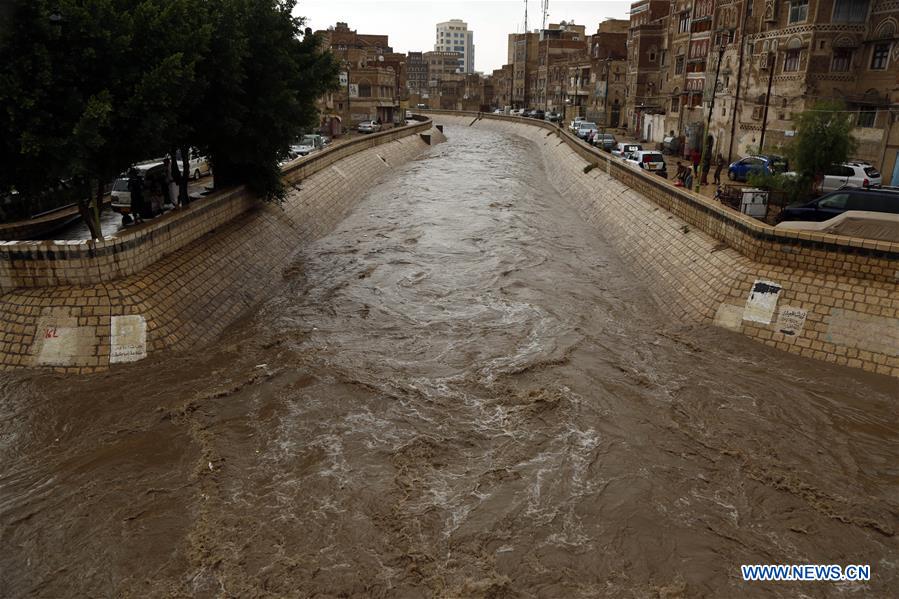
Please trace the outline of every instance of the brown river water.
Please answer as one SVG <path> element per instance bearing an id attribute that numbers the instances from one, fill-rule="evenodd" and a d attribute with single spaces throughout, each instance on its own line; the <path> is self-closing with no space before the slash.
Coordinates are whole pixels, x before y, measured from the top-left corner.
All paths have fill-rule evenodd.
<path id="1" fill-rule="evenodd" d="M 284 270 L 284 288 L 209 347 L 157 357 L 103 374 L 75 377 L 39 372 L 4 374 L 0 380 L 0 597 L 755 597 L 885 597 L 899 594 L 899 432 L 896 381 L 783 354 L 727 331 L 673 322 L 612 249 L 545 180 L 545 166 L 526 140 L 490 131 L 453 127 L 448 140 L 379 183 L 332 234 L 300 249 Z M 739 565 L 766 564 L 870 564 L 869 583 L 743 583 Z"/>

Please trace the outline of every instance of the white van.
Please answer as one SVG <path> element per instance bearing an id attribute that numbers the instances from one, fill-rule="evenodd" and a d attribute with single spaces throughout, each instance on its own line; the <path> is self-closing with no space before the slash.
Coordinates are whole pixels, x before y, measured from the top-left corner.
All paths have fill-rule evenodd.
<path id="1" fill-rule="evenodd" d="M 165 196 L 162 185 L 165 181 L 165 166 L 163 162 L 154 162 L 134 166 L 138 173 L 143 178 L 144 198 L 156 212 L 157 207 L 160 211 Z M 131 206 L 131 195 L 128 184 L 129 180 L 128 171 L 120 175 L 113 183 L 111 195 L 111 210 L 123 215 L 123 222 L 130 222 Z"/>

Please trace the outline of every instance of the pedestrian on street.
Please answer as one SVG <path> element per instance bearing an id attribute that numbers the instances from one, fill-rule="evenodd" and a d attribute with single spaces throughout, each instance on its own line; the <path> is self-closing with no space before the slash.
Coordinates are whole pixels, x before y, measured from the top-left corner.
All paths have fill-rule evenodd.
<path id="1" fill-rule="evenodd" d="M 716 167 L 714 175 L 714 182 L 716 186 L 720 186 L 721 181 L 720 180 L 721 176 L 721 172 L 724 166 L 725 162 L 722 154 L 719 153 L 716 160 Z"/>
<path id="2" fill-rule="evenodd" d="M 689 169 L 686 169 L 681 161 L 677 161 L 677 170 L 675 176 L 675 184 L 683 185 L 686 172 Z"/>
<path id="3" fill-rule="evenodd" d="M 179 194 L 178 187 L 174 179 L 171 160 L 165 157 L 164 161 L 165 193 L 169 202 L 173 208 L 178 208 L 179 204 Z"/>
<path id="4" fill-rule="evenodd" d="M 700 155 L 698 151 L 694 150 L 692 153 L 692 161 L 693 175 L 697 175 L 699 171 Z"/>
<path id="5" fill-rule="evenodd" d="M 688 167 L 685 171 L 684 179 L 683 180 L 685 188 L 690 189 L 692 188 L 694 179 L 694 174 Z"/>
<path id="6" fill-rule="evenodd" d="M 142 178 L 136 168 L 131 168 L 129 172 L 128 188 L 130 193 L 131 203 L 131 210 L 135 223 L 143 223 L 145 208 L 143 194 L 143 183 Z"/>

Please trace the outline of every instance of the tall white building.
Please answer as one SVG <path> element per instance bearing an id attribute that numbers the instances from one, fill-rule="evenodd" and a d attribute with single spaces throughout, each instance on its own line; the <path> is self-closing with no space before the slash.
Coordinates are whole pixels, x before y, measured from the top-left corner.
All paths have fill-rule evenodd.
<path id="1" fill-rule="evenodd" d="M 446 22 L 438 23 L 436 27 L 435 51 L 459 52 L 462 56 L 459 60 L 459 73 L 474 73 L 474 54 L 473 31 L 468 30 L 467 23 L 459 19 L 453 19 Z"/>

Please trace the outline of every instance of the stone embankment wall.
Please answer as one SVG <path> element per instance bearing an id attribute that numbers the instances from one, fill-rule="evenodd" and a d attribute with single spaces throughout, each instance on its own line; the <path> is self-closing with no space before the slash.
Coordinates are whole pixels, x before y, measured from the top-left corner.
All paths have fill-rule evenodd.
<path id="1" fill-rule="evenodd" d="M 629 167 L 607 153 L 597 151 L 551 124 L 512 117 L 485 115 L 472 126 L 502 130 L 531 140 L 545 161 L 550 180 L 614 246 L 658 298 L 658 303 L 675 318 L 688 322 L 712 323 L 741 333 L 776 348 L 820 360 L 899 377 L 899 244 L 777 229 Z M 467 127 L 478 114 L 429 112 L 436 124 Z"/>
<path id="2" fill-rule="evenodd" d="M 381 176 L 412 159 L 443 137 L 426 122 L 349 141 L 300 161 L 285 172 L 285 181 L 293 188 L 282 205 L 261 202 L 242 187 L 217 194 L 120 237 L 97 242 L 7 242 L 0 244 L 0 368 L 51 367 L 63 372 L 82 373 L 105 369 L 111 364 L 138 360 L 155 351 L 187 348 L 213 340 L 229 324 L 279 286 L 287 261 L 299 246 L 330 231 Z"/>

